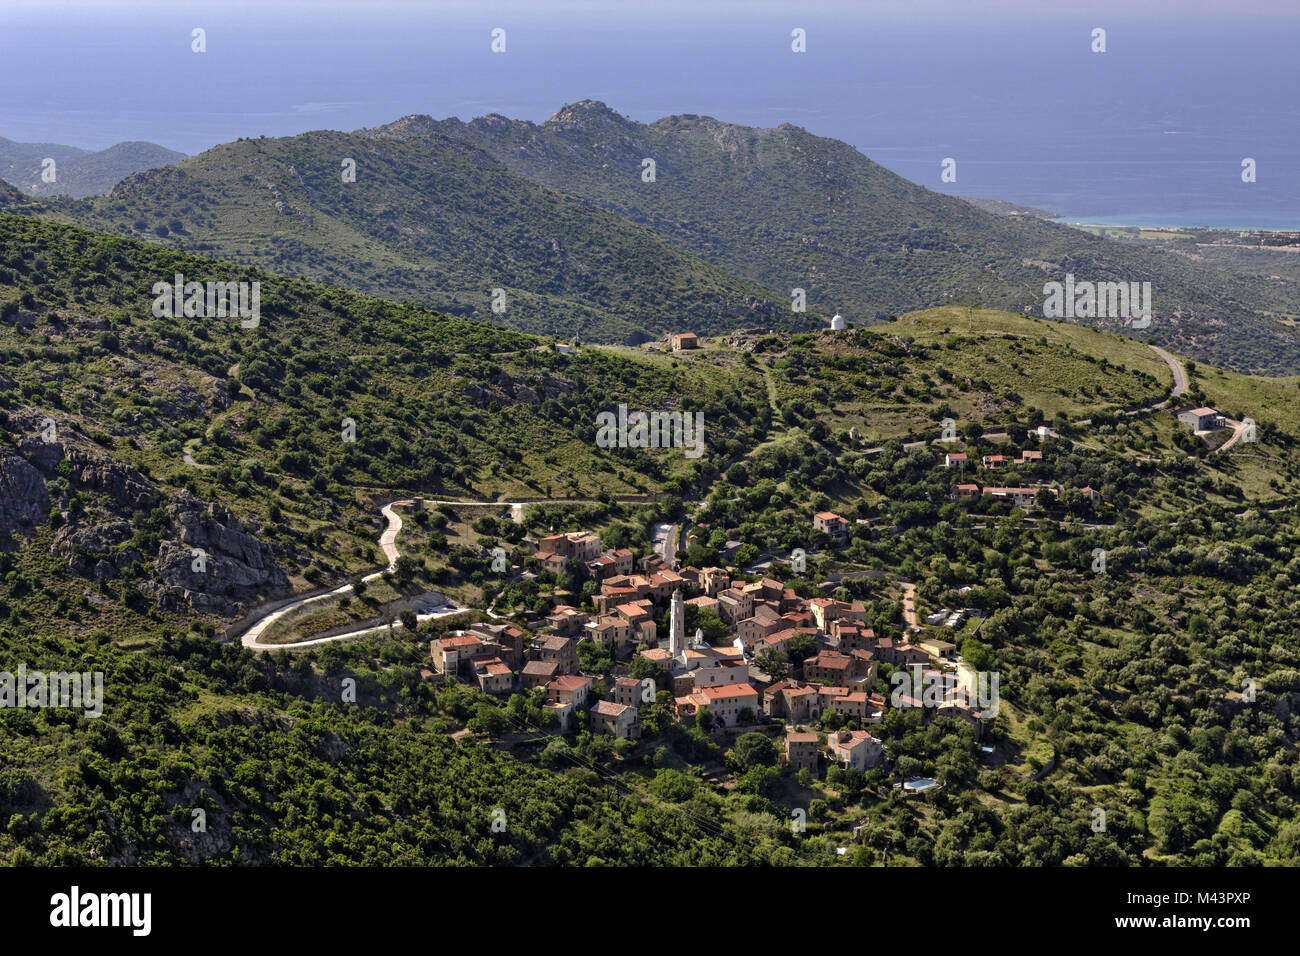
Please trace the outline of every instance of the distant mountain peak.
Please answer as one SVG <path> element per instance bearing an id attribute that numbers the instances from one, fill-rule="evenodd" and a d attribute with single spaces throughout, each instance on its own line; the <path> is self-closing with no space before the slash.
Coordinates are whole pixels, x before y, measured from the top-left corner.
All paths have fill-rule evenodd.
<path id="1" fill-rule="evenodd" d="M 372 128 L 357 131 L 365 134 L 394 135 L 403 136 L 421 134 L 436 130 L 438 126 L 438 121 L 428 114 L 409 114 L 391 122 Z"/>
<path id="2" fill-rule="evenodd" d="M 632 121 L 618 113 L 600 101 L 587 99 L 563 107 L 544 122 L 542 127 L 566 127 L 579 126 L 587 128 L 605 126 L 613 126 L 628 127 L 634 125 Z"/>

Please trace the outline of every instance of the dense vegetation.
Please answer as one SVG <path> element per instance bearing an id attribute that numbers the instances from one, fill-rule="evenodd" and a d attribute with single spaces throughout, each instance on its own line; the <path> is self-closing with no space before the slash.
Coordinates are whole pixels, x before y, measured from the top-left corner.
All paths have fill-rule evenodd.
<path id="1" fill-rule="evenodd" d="M 1189 364 L 1189 399 L 1258 418 L 1260 441 L 1217 454 L 1163 411 L 1121 415 L 1165 398 L 1169 370 L 1144 345 L 1092 330 L 1001 314 L 940 310 L 848 335 L 751 335 L 686 356 L 587 348 L 567 357 L 520 333 L 114 237 L 11 215 L 0 219 L 0 476 L 42 473 L 46 495 L 39 521 L 23 524 L 0 502 L 10 534 L 0 550 L 0 668 L 104 670 L 106 715 L 95 721 L 71 711 L 0 709 L 0 862 L 13 863 L 877 864 L 1257 864 L 1298 861 L 1300 650 L 1293 623 L 1300 601 L 1296 381 L 1251 379 Z M 163 604 L 148 587 L 170 533 L 166 509 L 187 494 L 240 514 L 298 586 L 339 581 L 376 567 L 376 500 L 411 493 L 489 499 L 499 495 L 582 499 L 531 507 L 517 526 L 497 506 L 441 505 L 404 528 L 399 566 L 355 598 L 359 618 L 414 586 L 460 586 L 531 631 L 556 599 L 589 606 L 594 587 L 580 571 L 503 582 L 483 548 L 557 530 L 598 529 L 607 544 L 648 552 L 652 523 L 689 513 L 695 524 L 689 560 L 712 564 L 733 541 L 738 564 L 809 551 L 809 570 L 791 583 L 809 597 L 830 574 L 871 569 L 881 576 L 836 579 L 827 593 L 860 599 L 879 634 L 902 635 L 900 581 L 915 584 L 918 611 L 970 606 L 985 612 L 952 636 L 975 667 L 1000 673 L 1001 710 L 981 749 L 964 723 L 891 710 L 877 727 L 890 763 L 866 774 L 832 768 L 823 781 L 782 768 L 762 733 L 722 744 L 670 720 L 666 690 L 643 709 L 644 739 L 636 743 L 549 727 L 533 691 L 503 700 L 419 676 L 438 624 L 305 653 L 257 655 L 213 638 L 220 616 Z M 702 459 L 594 446 L 594 413 L 619 403 L 705 411 L 708 452 Z M 262 282 L 262 322 L 153 318 L 151 287 L 175 274 Z M 1047 482 L 1064 491 L 1027 512 L 1001 502 L 951 502 L 943 451 L 1009 455 L 1040 447 L 1045 461 L 999 472 L 998 483 Z M 113 579 L 92 579 L 68 534 L 120 524 L 126 537 L 105 556 L 138 555 Z M 844 549 L 811 532 L 810 515 L 829 507 L 854 521 Z M 103 476 L 155 490 L 156 502 L 133 509 L 97 483 Z M 579 653 L 604 687 L 623 665 L 585 644 Z M 914 774 L 935 777 L 944 789 L 907 799 L 892 784 Z M 942 417 L 958 420 L 958 442 L 905 448 L 901 438 L 935 438 Z M 59 459 L 34 438 L 46 416 L 59 427 Z M 699 613 L 689 623 L 720 640 L 718 622 Z M 356 443 L 338 437 L 344 415 L 357 421 Z M 1059 432 L 1043 444 L 1028 435 L 1042 421 Z M 807 832 L 791 830 L 791 810 L 807 811 Z M 829 715 L 815 729 L 827 733 L 847 722 Z M 1095 548 L 1107 553 L 1105 574 L 1092 570 Z"/>
<path id="2" fill-rule="evenodd" d="M 377 515 L 372 496 L 409 492 L 491 498 L 500 494 L 540 497 L 674 492 L 717 472 L 766 429 L 770 412 L 757 374 L 745 388 L 708 369 L 677 369 L 586 349 L 565 357 L 532 338 L 484 324 L 207 260 L 154 246 L 17 217 L 0 217 L 0 343 L 7 385 L 0 402 L 13 413 L 14 440 L 43 416 L 52 416 L 69 436 L 132 465 L 165 487 L 183 488 L 260 522 L 299 571 L 314 562 L 338 574 L 341 554 L 352 567 L 368 567 Z M 692 461 L 663 450 L 645 461 L 628 449 L 601 449 L 594 444 L 596 414 L 621 402 L 633 408 L 684 408 L 706 414 L 706 456 Z M 241 329 L 238 318 L 177 320 L 152 316 L 152 285 L 180 273 L 188 278 L 261 281 L 260 327 Z M 343 419 L 355 421 L 355 442 L 343 441 Z"/>
<path id="3" fill-rule="evenodd" d="M 328 131 L 287 138 L 243 140 L 223 145 L 178 164 L 131 177 L 103 198 L 49 206 L 45 213 L 67 221 L 405 301 L 530 332 L 599 341 L 643 340 L 687 327 L 705 332 L 747 324 L 778 325 L 791 319 L 787 301 L 746 280 L 734 278 L 636 224 L 518 176 L 477 148 L 442 138 L 415 144 Z M 355 182 L 344 182 L 342 160 L 355 162 Z M 504 289 L 503 311 L 494 304 L 494 289 Z"/>

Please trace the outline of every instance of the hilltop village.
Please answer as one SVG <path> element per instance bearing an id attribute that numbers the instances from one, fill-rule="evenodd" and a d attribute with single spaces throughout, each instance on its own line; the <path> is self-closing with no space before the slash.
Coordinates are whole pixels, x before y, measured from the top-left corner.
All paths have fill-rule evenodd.
<path id="1" fill-rule="evenodd" d="M 638 557 L 629 548 L 605 549 L 598 534 L 582 531 L 524 540 L 533 553 L 509 573 L 528 578 L 543 573 L 596 584 L 586 601 L 558 595 L 547 614 L 535 616 L 527 632 L 514 623 L 486 621 L 432 639 L 426 678 L 465 681 L 491 696 L 532 695 L 544 717 L 545 730 L 563 734 L 587 733 L 637 741 L 647 732 L 640 713 L 650 705 L 683 727 L 697 728 L 723 747 L 755 731 L 773 738 L 786 765 L 818 775 L 833 765 L 863 771 L 889 767 L 889 753 L 872 730 L 890 709 L 920 708 L 925 717 L 953 717 L 967 724 L 981 742 L 997 717 L 997 676 L 979 673 L 959 654 L 961 638 L 976 635 L 986 612 L 978 607 L 940 608 L 918 621 L 909 582 L 900 581 L 904 621 L 895 622 L 898 638 L 876 634 L 860 601 L 801 596 L 776 574 L 776 563 L 746 568 L 684 565 L 664 557 L 672 548 Z M 953 472 L 948 500 L 981 499 L 1039 513 L 1065 504 L 1090 510 L 1104 507 L 1102 492 L 1086 485 L 1067 490 L 1034 475 L 1046 471 L 1043 448 L 1058 435 L 1050 425 L 1039 425 L 1026 436 L 1040 445 L 1013 455 L 946 452 L 936 467 Z M 850 541 L 850 521 L 826 510 L 812 516 L 810 530 L 836 550 Z M 1207 407 L 1175 411 L 1176 418 L 1199 435 L 1241 425 Z M 662 345 L 675 351 L 699 348 L 699 337 L 684 333 L 671 336 Z M 1034 482 L 1017 486 L 996 485 L 997 473 L 1009 470 Z M 937 786 L 932 780 L 896 780 L 909 792 Z M 833 592 L 838 582 L 826 580 L 818 590 Z M 934 636 L 947 628 L 954 641 Z M 882 683 L 881 665 L 893 679 Z"/>
<path id="2" fill-rule="evenodd" d="M 579 532 L 541 537 L 526 564 L 547 571 L 576 571 L 599 584 L 586 607 L 557 603 L 530 636 L 514 624 L 482 622 L 430 641 L 431 664 L 423 676 L 471 682 L 492 696 L 535 693 L 548 717 L 544 725 L 562 734 L 580 731 L 635 741 L 645 733 L 639 713 L 647 704 L 666 705 L 674 720 L 702 730 L 724 745 L 752 731 L 774 737 L 793 769 L 818 773 L 832 764 L 865 772 L 882 764 L 883 745 L 870 731 L 890 706 L 927 708 L 935 715 L 961 718 L 981 737 L 997 709 L 982 711 L 976 696 L 977 675 L 960 657 L 953 642 L 922 636 L 920 626 L 908 625 L 906 640 L 877 636 L 861 603 L 825 597 L 803 598 L 779 579 L 718 567 L 671 566 L 657 553 L 638 558 L 629 549 L 603 549 L 597 534 Z M 601 673 L 585 673 L 579 648 L 586 641 L 615 660 L 608 682 Z M 828 511 L 814 516 L 814 529 L 841 543 L 848 535 L 848 520 Z M 908 679 L 894 689 L 877 685 L 881 662 L 904 670 Z M 930 622 L 952 626 L 982 611 L 963 609 Z M 699 622 L 709 622 L 710 640 Z M 657 622 L 667 615 L 666 632 Z"/>

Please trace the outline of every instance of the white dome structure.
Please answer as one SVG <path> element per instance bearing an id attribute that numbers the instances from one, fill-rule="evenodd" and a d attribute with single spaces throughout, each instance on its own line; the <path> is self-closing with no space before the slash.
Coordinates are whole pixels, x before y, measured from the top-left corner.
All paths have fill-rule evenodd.
<path id="1" fill-rule="evenodd" d="M 845 329 L 845 321 L 842 315 L 837 313 L 831 320 L 831 331 L 840 331 Z"/>

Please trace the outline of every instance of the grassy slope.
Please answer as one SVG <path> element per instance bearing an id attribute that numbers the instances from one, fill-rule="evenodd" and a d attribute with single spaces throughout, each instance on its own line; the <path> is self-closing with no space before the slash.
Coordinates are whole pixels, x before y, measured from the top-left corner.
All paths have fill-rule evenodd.
<path id="1" fill-rule="evenodd" d="M 410 493 L 480 498 L 637 494 L 658 491 L 663 481 L 710 466 L 710 457 L 693 464 L 674 452 L 596 448 L 594 394 L 612 407 L 709 409 L 709 450 L 725 466 L 727 441 L 762 427 L 755 413 L 768 408 L 759 376 L 743 380 L 703 365 L 671 370 L 586 348 L 568 357 L 538 347 L 538 340 L 483 324 L 214 262 L 170 250 L 20 217 L 0 217 L 0 302 L 18 310 L 0 325 L 0 350 L 14 386 L 4 394 L 14 440 L 36 419 L 47 414 L 88 447 L 145 470 L 165 489 L 187 487 L 206 500 L 224 501 L 246 519 L 258 520 L 270 541 L 291 554 L 291 577 L 317 561 L 334 575 L 373 567 L 377 496 Z M 240 279 L 261 281 L 262 321 L 256 330 L 241 330 L 236 320 L 158 319 L 151 316 L 152 286 L 179 271 L 191 279 Z M 356 443 L 342 441 L 342 418 L 356 421 Z M 181 449 L 188 447 L 201 467 L 184 464 Z"/>
<path id="2" fill-rule="evenodd" d="M 51 207 L 50 215 L 94 228 L 215 254 L 226 259 L 329 282 L 531 332 L 618 342 L 637 332 L 659 335 L 685 326 L 704 331 L 761 321 L 767 325 L 789 317 L 788 304 L 749 281 L 729 276 L 638 225 L 519 177 L 478 149 L 443 139 L 402 142 L 334 132 L 316 132 L 288 138 L 245 140 L 220 146 L 174 166 L 130 178 L 100 200 Z M 356 161 L 356 182 L 342 182 L 341 163 L 345 157 Z M 491 289 L 506 290 L 506 312 L 492 312 Z"/>

